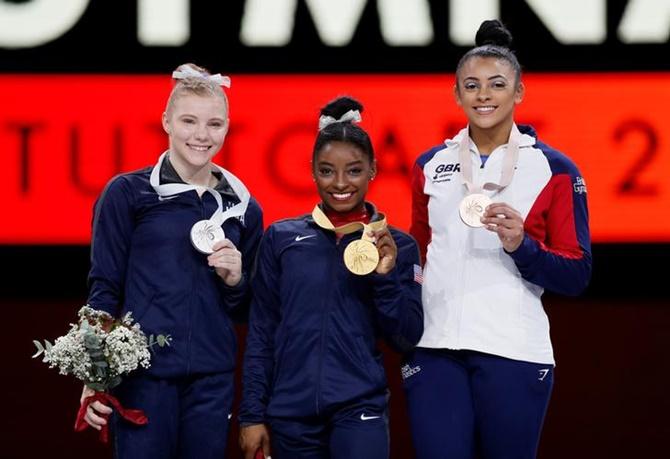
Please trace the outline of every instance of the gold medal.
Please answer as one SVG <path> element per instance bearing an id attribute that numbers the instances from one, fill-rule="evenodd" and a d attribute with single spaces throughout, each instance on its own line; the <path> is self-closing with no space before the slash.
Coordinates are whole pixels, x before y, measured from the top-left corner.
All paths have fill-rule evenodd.
<path id="1" fill-rule="evenodd" d="M 379 254 L 374 240 L 366 234 L 371 231 L 377 231 L 386 227 L 386 219 L 384 215 L 380 213 L 381 219 L 367 224 L 360 222 L 352 222 L 339 227 L 335 227 L 320 208 L 316 206 L 312 213 L 315 222 L 322 228 L 340 233 L 349 234 L 357 231 L 363 228 L 363 233 L 361 239 L 353 241 L 347 245 L 343 255 L 345 265 L 350 272 L 357 275 L 365 275 L 370 273 L 375 270 L 379 262 Z"/>
<path id="2" fill-rule="evenodd" d="M 483 194 L 476 193 L 467 195 L 461 202 L 459 206 L 459 213 L 461 218 L 466 225 L 473 227 L 483 227 L 484 225 L 480 220 L 484 213 L 486 207 L 492 203 L 489 197 Z"/>
<path id="3" fill-rule="evenodd" d="M 345 266 L 353 273 L 359 275 L 365 275 L 370 273 L 375 270 L 379 262 L 379 254 L 377 248 L 373 242 L 367 240 L 359 239 L 348 244 L 343 255 Z"/>

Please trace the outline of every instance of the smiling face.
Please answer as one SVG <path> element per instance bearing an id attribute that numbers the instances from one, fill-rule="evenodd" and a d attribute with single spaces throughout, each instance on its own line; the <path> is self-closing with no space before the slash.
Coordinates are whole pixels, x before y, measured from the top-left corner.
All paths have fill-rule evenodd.
<path id="1" fill-rule="evenodd" d="M 169 110 L 163 114 L 162 124 L 164 129 L 169 135 L 170 151 L 170 160 L 178 170 L 191 171 L 197 171 L 208 165 L 213 157 L 222 148 L 228 129 L 228 122 L 227 107 L 225 99 L 212 95 L 199 95 L 191 93 L 184 93 L 177 98 Z"/>
<path id="2" fill-rule="evenodd" d="M 476 56 L 467 60 L 457 73 L 457 83 L 454 89 L 456 100 L 467 116 L 471 131 L 485 132 L 490 137 L 505 136 L 505 141 L 512 126 L 515 106 L 522 101 L 524 89 L 522 82 L 516 82 L 516 76 L 513 68 L 507 61 L 493 57 L 482 57 Z"/>
<path id="3" fill-rule="evenodd" d="M 376 166 L 359 146 L 351 143 L 338 141 L 333 141 L 325 144 L 316 154 L 313 167 L 313 172 L 319 195 L 327 208 L 337 212 L 344 213 L 363 208 L 369 182 L 376 172 Z"/>

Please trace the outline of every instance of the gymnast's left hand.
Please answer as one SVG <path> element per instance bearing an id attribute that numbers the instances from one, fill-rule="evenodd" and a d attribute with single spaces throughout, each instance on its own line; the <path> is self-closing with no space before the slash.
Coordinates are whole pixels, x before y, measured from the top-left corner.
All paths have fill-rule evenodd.
<path id="1" fill-rule="evenodd" d="M 390 272 L 395 267 L 397 256 L 397 247 L 393 238 L 388 228 L 384 228 L 384 229 L 367 233 L 375 239 L 377 248 L 379 253 L 380 260 L 375 270 L 379 274 L 384 275 Z"/>
<path id="2" fill-rule="evenodd" d="M 208 265 L 214 268 L 217 274 L 224 282 L 227 286 L 234 287 L 239 283 L 242 277 L 242 258 L 241 253 L 230 240 L 225 239 L 214 244 L 213 248 L 214 252 L 207 257 Z"/>
<path id="3" fill-rule="evenodd" d="M 486 209 L 480 221 L 484 224 L 487 230 L 497 233 L 505 251 L 510 252 L 516 251 L 523 241 L 524 237 L 524 222 L 520 213 L 508 204 L 501 202 L 491 203 Z"/>

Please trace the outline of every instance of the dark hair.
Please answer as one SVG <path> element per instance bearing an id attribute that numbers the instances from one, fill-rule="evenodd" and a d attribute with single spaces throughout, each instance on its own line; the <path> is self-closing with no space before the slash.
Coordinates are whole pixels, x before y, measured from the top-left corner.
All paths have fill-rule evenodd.
<path id="1" fill-rule="evenodd" d="M 313 149 L 312 158 L 315 163 L 316 156 L 321 149 L 330 142 L 338 141 L 345 142 L 358 146 L 368 158 L 371 163 L 374 159 L 374 153 L 372 143 L 368 134 L 365 130 L 352 121 L 336 121 L 331 123 L 319 130 Z M 356 100 L 347 96 L 342 96 L 330 102 L 320 109 L 320 117 L 329 116 L 336 120 L 339 120 L 343 115 L 352 110 L 363 113 L 363 106 Z"/>
<path id="2" fill-rule="evenodd" d="M 519 84 L 521 76 L 521 66 L 515 54 L 510 48 L 512 41 L 512 36 L 508 29 L 498 20 L 485 20 L 480 26 L 476 34 L 475 41 L 476 47 L 464 54 L 457 65 L 456 72 L 458 73 L 462 67 L 470 58 L 477 57 L 490 57 L 507 61 L 511 66 L 515 73 L 516 84 Z"/>

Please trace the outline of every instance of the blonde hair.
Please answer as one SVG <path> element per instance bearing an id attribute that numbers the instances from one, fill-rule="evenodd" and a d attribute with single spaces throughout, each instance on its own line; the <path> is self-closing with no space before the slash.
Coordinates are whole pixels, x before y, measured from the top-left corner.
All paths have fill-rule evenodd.
<path id="1" fill-rule="evenodd" d="M 169 115 L 179 97 L 185 94 L 193 94 L 201 96 L 209 96 L 222 98 L 225 104 L 226 116 L 228 112 L 228 99 L 220 84 L 209 78 L 211 75 L 209 71 L 204 68 L 191 63 L 187 63 L 179 66 L 175 71 L 187 75 L 180 78 L 173 77 L 175 83 L 168 99 L 165 112 Z"/>

